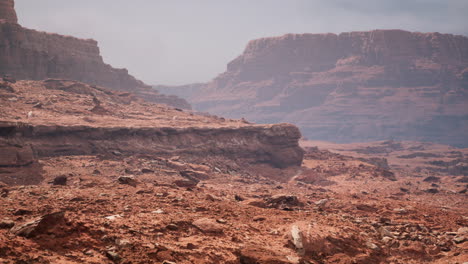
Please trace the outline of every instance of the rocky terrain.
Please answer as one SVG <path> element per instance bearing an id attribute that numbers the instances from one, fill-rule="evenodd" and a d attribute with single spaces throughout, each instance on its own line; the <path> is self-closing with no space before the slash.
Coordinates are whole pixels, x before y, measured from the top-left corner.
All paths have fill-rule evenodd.
<path id="1" fill-rule="evenodd" d="M 262 264 L 333 263 L 462 263 L 468 258 L 466 184 L 462 175 L 430 172 L 437 180 L 416 177 L 378 155 L 384 149 L 399 149 L 396 142 L 350 148 L 366 150 L 355 157 L 312 147 L 316 143 L 302 142 L 306 153 L 298 145 L 300 132 L 292 125 L 260 125 L 212 116 L 201 116 L 191 112 L 146 102 L 128 94 L 73 81 L 51 79 L 43 81 L 2 82 L 0 93 L 0 263 L 258 263 Z M 420 155 L 421 148 L 409 148 L 397 155 Z M 465 151 L 452 148 L 448 163 L 454 154 L 465 160 Z"/>
<path id="2" fill-rule="evenodd" d="M 1 0 L 0 5 L 0 76 L 9 75 L 17 79 L 34 80 L 43 80 L 49 78 L 56 78 L 80 81 L 92 85 L 102 86 L 121 91 L 131 92 L 144 99 L 152 102 L 168 104 L 180 108 L 189 109 L 192 107 L 184 100 L 174 96 L 168 96 L 160 94 L 147 85 L 131 76 L 126 69 L 117 69 L 103 62 L 97 41 L 89 39 L 79 39 L 74 37 L 42 32 L 25 28 L 18 24 L 13 0 Z"/>
<path id="3" fill-rule="evenodd" d="M 468 259 L 468 150 L 439 144 L 390 140 L 368 143 L 340 144 L 305 140 L 296 126 L 287 123 L 259 124 L 192 111 L 183 99 L 159 94 L 124 71 L 103 63 L 96 42 L 29 30 L 18 25 L 13 0 L 0 0 L 0 73 L 5 75 L 0 82 L 0 264 L 104 263 L 219 264 L 381 264 L 465 264 Z M 179 88 L 159 86 L 161 90 L 179 89 L 179 93 L 207 109 L 233 116 L 240 113 L 249 118 L 256 116 L 263 122 L 299 116 L 308 121 L 304 106 L 321 107 L 341 97 L 342 110 L 350 114 L 345 121 L 355 122 L 356 128 L 338 131 L 350 139 L 363 137 L 369 115 L 381 115 L 368 104 L 362 112 L 352 112 L 348 106 L 364 101 L 387 105 L 389 111 L 401 106 L 400 93 L 404 93 L 410 115 L 396 124 L 385 118 L 385 129 L 375 122 L 379 138 L 398 126 L 402 135 L 422 135 L 418 129 L 432 127 L 424 117 L 432 118 L 436 106 L 438 129 L 433 129 L 427 139 L 434 137 L 457 145 L 466 138 L 460 134 L 466 124 L 466 69 L 456 75 L 466 64 L 465 37 L 421 34 L 395 31 L 339 35 L 303 35 L 253 41 L 242 56 L 230 64 L 227 72 L 208 84 L 196 84 Z M 320 119 L 308 127 L 325 134 L 322 126 L 333 127 L 337 122 L 331 114 L 327 123 Z M 402 51 L 403 44 L 392 38 L 402 35 L 403 43 L 410 39 L 418 44 L 411 51 Z M 417 117 L 420 122 L 411 134 L 402 126 Z M 414 74 L 401 78 L 412 62 Z M 322 95 L 310 93 L 300 96 L 312 86 Z M 321 48 L 303 48 L 325 41 Z M 384 87 L 385 96 L 374 97 Z M 335 85 L 337 80 L 343 80 L 340 90 Z M 331 53 L 339 50 L 345 53 L 336 56 Z M 410 60 L 407 53 L 419 54 Z M 202 99 L 200 89 L 206 93 Z"/>
<path id="4" fill-rule="evenodd" d="M 290 122 L 299 126 L 305 137 L 315 140 L 323 140 L 344 143 L 392 139 L 435 142 L 464 147 L 468 146 L 466 134 L 468 127 L 467 119 L 468 113 L 468 37 L 446 34 L 409 32 L 401 30 L 376 30 L 368 32 L 354 32 L 338 34 L 294 34 L 254 40 L 248 44 L 243 54 L 229 63 L 226 71 L 207 84 L 200 86 L 198 91 L 183 92 L 187 87 L 174 88 L 172 93 L 184 96 L 198 110 L 229 117 L 244 118 L 259 123 Z"/>

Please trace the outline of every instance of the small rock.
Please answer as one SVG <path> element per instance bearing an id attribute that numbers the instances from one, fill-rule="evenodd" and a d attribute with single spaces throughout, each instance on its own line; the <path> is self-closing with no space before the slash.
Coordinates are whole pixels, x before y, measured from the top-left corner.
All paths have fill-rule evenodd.
<path id="1" fill-rule="evenodd" d="M 192 243 L 187 243 L 187 244 L 186 248 L 190 250 L 196 249 L 199 247 L 194 244 Z"/>
<path id="2" fill-rule="evenodd" d="M 329 199 L 324 199 L 320 200 L 316 202 L 315 201 L 315 205 L 317 205 L 319 207 L 324 207 L 329 201 Z"/>
<path id="3" fill-rule="evenodd" d="M 116 245 L 120 247 L 127 247 L 131 245 L 131 242 L 129 240 L 125 239 L 117 239 L 116 241 Z"/>
<path id="4" fill-rule="evenodd" d="M 33 108 L 42 108 L 43 106 L 44 105 L 40 102 L 39 102 L 35 104 L 34 103 Z"/>
<path id="5" fill-rule="evenodd" d="M 369 241 L 369 242 L 366 243 L 366 245 L 369 249 L 374 250 L 378 250 L 379 248 L 377 245 Z"/>
<path id="6" fill-rule="evenodd" d="M 407 214 L 408 212 L 408 210 L 404 208 L 395 208 L 393 211 L 398 214 Z"/>
<path id="7" fill-rule="evenodd" d="M 266 204 L 268 208 L 284 209 L 297 206 L 301 206 L 303 205 L 296 196 L 292 195 L 276 195 L 269 198 L 265 199 Z"/>
<path id="8" fill-rule="evenodd" d="M 379 231 L 380 235 L 383 237 L 388 237 L 392 238 L 394 237 L 392 233 L 386 228 L 384 227 L 380 227 L 378 231 Z"/>
<path id="9" fill-rule="evenodd" d="M 20 209 L 16 210 L 13 214 L 13 215 L 18 216 L 28 215 L 32 214 L 32 211 L 25 209 Z"/>
<path id="10" fill-rule="evenodd" d="M 211 233 L 218 234 L 223 232 L 223 226 L 222 226 L 215 221 L 211 219 L 206 218 L 202 218 L 193 222 L 192 224 L 203 232 L 206 233 Z"/>
<path id="11" fill-rule="evenodd" d="M 137 182 L 135 178 L 136 177 L 130 176 L 122 176 L 118 178 L 118 182 L 121 184 L 129 185 L 135 187 L 137 186 Z"/>
<path id="12" fill-rule="evenodd" d="M 170 261 L 165 260 L 165 262 L 164 260 L 162 264 L 177 264 L 177 263 Z"/>
<path id="13" fill-rule="evenodd" d="M 161 209 L 159 209 L 155 211 L 152 211 L 153 214 L 164 214 L 165 212 Z"/>
<path id="14" fill-rule="evenodd" d="M 86 250 L 82 253 L 85 254 L 87 256 L 94 256 L 95 252 L 93 250 L 89 249 L 90 250 Z"/>
<path id="15" fill-rule="evenodd" d="M 147 173 L 154 173 L 154 170 L 143 168 L 141 171 L 141 172 L 146 174 Z"/>
<path id="16" fill-rule="evenodd" d="M 106 257 L 108 257 L 111 261 L 116 262 L 120 262 L 121 260 L 121 258 L 118 253 L 117 253 L 113 251 L 106 251 Z"/>
<path id="17" fill-rule="evenodd" d="M 236 195 L 234 196 L 235 200 L 241 202 L 239 201 L 244 201 L 245 199 L 239 195 Z"/>
<path id="18" fill-rule="evenodd" d="M 113 221 L 119 218 L 123 218 L 122 217 L 121 215 L 111 215 L 113 216 L 108 216 L 104 218 L 111 221 Z"/>
<path id="19" fill-rule="evenodd" d="M 206 200 L 214 202 L 214 201 L 218 201 L 221 200 L 217 198 L 210 194 L 207 194 L 206 196 Z"/>
<path id="20" fill-rule="evenodd" d="M 122 156 L 122 153 L 118 151 L 112 151 L 112 155 L 113 154 L 116 156 Z"/>
<path id="21" fill-rule="evenodd" d="M 194 188 L 198 185 L 199 181 L 190 180 L 186 179 L 182 180 L 177 180 L 173 182 L 176 186 L 183 188 Z"/>
<path id="22" fill-rule="evenodd" d="M 466 237 L 462 236 L 456 236 L 453 240 L 456 244 L 460 244 L 466 241 Z"/>
<path id="23" fill-rule="evenodd" d="M 170 224 L 166 226 L 166 229 L 173 231 L 175 231 L 179 229 L 179 227 L 175 224 Z"/>
<path id="24" fill-rule="evenodd" d="M 302 239 L 302 234 L 300 229 L 297 225 L 293 225 L 291 229 L 291 239 L 293 244 L 300 254 L 304 254 L 304 247 Z"/>
<path id="25" fill-rule="evenodd" d="M 462 227 L 457 230 L 457 234 L 461 235 L 464 234 L 468 234 L 468 227 Z"/>
<path id="26" fill-rule="evenodd" d="M 253 221 L 257 222 L 264 221 L 267 219 L 263 216 L 257 216 L 253 218 Z"/>
<path id="27" fill-rule="evenodd" d="M 390 243 L 392 240 L 392 238 L 390 237 L 386 237 L 388 236 L 382 238 L 382 242 L 386 244 Z"/>
<path id="28" fill-rule="evenodd" d="M 225 224 L 228 222 L 226 220 L 222 219 L 218 219 L 215 221 L 221 224 Z"/>
<path id="29" fill-rule="evenodd" d="M 401 191 L 405 193 L 409 193 L 409 189 L 401 187 L 400 190 Z"/>
<path id="30" fill-rule="evenodd" d="M 15 226 L 15 222 L 10 220 L 0 220 L 0 229 L 9 229 Z"/>
<path id="31" fill-rule="evenodd" d="M 424 191 L 427 193 L 434 194 L 435 194 L 439 192 L 440 191 L 436 188 L 431 188 Z"/>
<path id="32" fill-rule="evenodd" d="M 63 186 L 67 185 L 67 177 L 65 176 L 60 176 L 56 177 L 53 181 L 52 184 L 58 186 L 56 185 Z"/>
<path id="33" fill-rule="evenodd" d="M 190 180 L 196 181 L 197 180 L 204 180 L 209 179 L 209 175 L 206 173 L 201 171 L 189 170 L 183 170 L 185 171 L 180 171 L 180 174 L 181 176 Z"/>

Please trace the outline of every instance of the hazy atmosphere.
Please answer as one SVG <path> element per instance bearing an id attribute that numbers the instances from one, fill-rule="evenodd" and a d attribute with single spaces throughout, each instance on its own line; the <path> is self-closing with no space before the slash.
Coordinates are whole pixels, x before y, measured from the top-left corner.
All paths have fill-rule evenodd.
<path id="1" fill-rule="evenodd" d="M 0 0 L 0 263 L 69 264 L 93 263 L 112 264 L 160 263 L 165 264 L 341 264 L 354 263 L 377 264 L 468 264 L 468 19 L 468 0 L 105 0 Z"/>
<path id="2" fill-rule="evenodd" d="M 105 61 L 113 66 L 129 68 L 130 73 L 150 84 L 181 84 L 207 81 L 224 71 L 227 63 L 241 53 L 249 40 L 262 37 L 281 35 L 287 33 L 315 33 L 357 31 L 396 28 L 414 31 L 431 32 L 435 31 L 467 35 L 468 31 L 466 20 L 468 9 L 468 0 L 399 0 L 395 1 L 371 0 L 360 1 L 348 0 L 321 1 L 315 0 L 238 0 L 234 1 L 218 0 L 187 1 L 177 0 L 143 0 L 125 1 L 121 0 L 77 1 L 49 0 L 17 0 L 16 5 L 19 21 L 23 26 L 35 29 L 97 40 Z"/>

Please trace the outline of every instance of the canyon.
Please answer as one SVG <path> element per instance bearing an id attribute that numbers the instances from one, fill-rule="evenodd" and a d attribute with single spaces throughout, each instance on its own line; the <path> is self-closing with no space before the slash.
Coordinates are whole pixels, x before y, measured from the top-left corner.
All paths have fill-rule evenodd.
<path id="1" fill-rule="evenodd" d="M 468 149 L 434 143 L 391 140 L 346 144 L 306 140 L 297 126 L 287 123 L 258 124 L 247 121 L 255 118 L 264 123 L 276 120 L 292 120 L 314 137 L 344 141 L 361 139 L 370 140 L 390 135 L 446 142 L 455 145 L 464 145 L 466 126 L 466 37 L 391 31 L 362 32 L 337 35 L 290 35 L 253 41 L 242 56 L 229 64 L 228 71 L 209 84 L 195 84 L 178 87 L 156 86 L 158 90 L 179 93 L 180 97 L 163 95 L 133 77 L 124 69 L 115 69 L 103 62 L 96 42 L 26 29 L 18 25 L 13 0 L 0 0 L 0 74 L 4 75 L 0 82 L 0 263 L 69 264 L 79 263 L 114 264 L 150 263 L 173 264 L 348 264 L 353 263 L 430 264 L 463 263 L 468 259 Z M 192 110 L 189 104 L 180 96 L 190 99 L 198 109 L 214 111 L 210 114 Z"/>
<path id="2" fill-rule="evenodd" d="M 251 41 L 242 54 L 227 65 L 227 70 L 208 83 L 177 87 L 156 86 L 158 90 L 184 97 L 198 110 L 228 117 L 244 118 L 258 123 L 289 122 L 299 126 L 305 137 L 314 140 L 322 140 L 345 143 L 393 139 L 435 142 L 459 146 L 468 146 L 466 135 L 468 125 L 468 37 L 448 34 L 411 32 L 400 30 L 376 30 L 367 32 L 354 32 L 337 34 L 289 34 L 279 37 L 264 38 Z"/>

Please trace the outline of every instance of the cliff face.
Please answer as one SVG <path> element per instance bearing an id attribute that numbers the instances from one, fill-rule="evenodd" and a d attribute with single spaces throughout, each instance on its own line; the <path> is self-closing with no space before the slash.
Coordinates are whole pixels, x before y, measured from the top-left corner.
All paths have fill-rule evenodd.
<path id="1" fill-rule="evenodd" d="M 111 88 L 115 90 L 135 93 L 138 96 L 152 102 L 168 104 L 178 108 L 191 109 L 190 105 L 185 100 L 174 97 L 169 97 L 159 94 L 150 87 L 130 75 L 126 69 L 116 69 L 104 62 L 96 41 L 80 39 L 68 36 L 46 33 L 24 28 L 17 24 L 13 1 L 6 1 L 2 0 L 0 6 L 0 19 L 5 18 L 7 20 L 0 20 L 0 75 L 10 74 L 19 79 L 43 80 L 49 78 L 57 78 L 81 81 L 93 85 L 97 85 Z"/>
<path id="2" fill-rule="evenodd" d="M 17 17 L 16 12 L 14 8 L 14 0 L 0 0 L 0 21 L 2 20 L 7 22 L 16 23 L 17 23 Z"/>
<path id="3" fill-rule="evenodd" d="M 389 139 L 432 141 L 464 146 L 468 145 L 466 134 L 468 130 L 468 88 L 467 84 L 468 52 L 468 37 L 435 33 L 415 33 L 398 30 L 375 30 L 377 31 L 334 34 L 318 34 L 288 35 L 251 41 L 242 55 L 228 64 L 227 71 L 205 86 L 189 100 L 197 109 L 231 117 L 243 117 L 258 122 L 292 122 L 300 126 L 305 136 L 312 139 L 346 142 Z"/>

